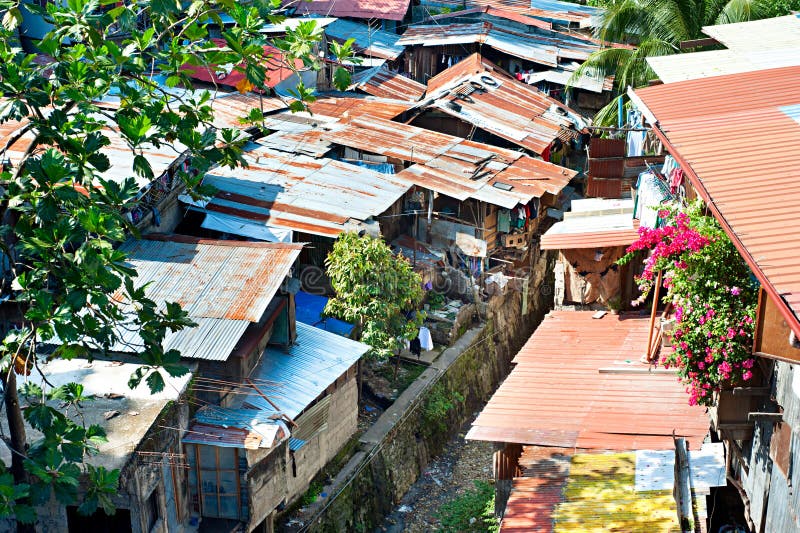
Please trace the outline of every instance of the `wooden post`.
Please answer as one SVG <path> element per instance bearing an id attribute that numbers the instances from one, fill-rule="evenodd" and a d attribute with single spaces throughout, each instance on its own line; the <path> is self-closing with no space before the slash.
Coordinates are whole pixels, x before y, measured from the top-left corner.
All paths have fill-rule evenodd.
<path id="1" fill-rule="evenodd" d="M 663 271 L 658 271 L 657 280 L 655 285 L 649 327 L 647 347 L 647 360 L 650 361 L 651 355 L 652 336 L 653 336 L 655 320 L 657 312 L 658 303 L 662 281 Z"/>

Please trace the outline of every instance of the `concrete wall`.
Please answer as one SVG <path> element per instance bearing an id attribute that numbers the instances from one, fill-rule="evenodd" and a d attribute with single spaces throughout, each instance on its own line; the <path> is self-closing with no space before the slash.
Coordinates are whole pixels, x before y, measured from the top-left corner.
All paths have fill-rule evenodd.
<path id="1" fill-rule="evenodd" d="M 377 526 L 418 478 L 430 460 L 441 452 L 444 446 L 460 428 L 487 401 L 510 370 L 510 360 L 524 343 L 549 309 L 551 298 L 553 254 L 544 254 L 535 263 L 525 299 L 522 291 L 509 287 L 506 292 L 491 299 L 485 309 L 488 318 L 483 326 L 469 330 L 437 359 L 398 399 L 360 439 L 360 449 L 326 489 L 330 497 L 315 504 L 310 510 L 314 515 L 309 531 L 331 532 L 350 531 L 368 531 Z M 443 416 L 433 419 L 425 411 L 434 396 L 452 399 L 453 407 Z M 457 401 L 457 394 L 463 396 L 463 402 Z M 523 304 L 527 312 L 522 314 Z"/>
<path id="2" fill-rule="evenodd" d="M 136 533 L 163 533 L 184 531 L 184 522 L 188 516 L 186 469 L 169 464 L 181 462 L 176 455 L 169 459 L 149 453 L 179 454 L 181 450 L 179 431 L 164 430 L 161 426 L 176 428 L 188 426 L 188 407 L 186 403 L 170 402 L 151 426 L 126 464 L 121 470 L 119 491 L 112 499 L 117 508 L 130 510 L 131 532 Z M 37 508 L 38 519 L 36 530 L 41 533 L 65 533 L 69 532 L 66 506 L 53 499 L 48 505 Z M 158 517 L 151 517 L 147 499 L 155 492 L 157 498 Z M 0 521 L 0 531 L 6 531 L 5 524 Z M 98 510 L 100 520 L 104 514 L 103 510 Z M 151 529 L 146 526 L 155 521 L 155 526 Z M 81 493 L 77 502 L 84 501 Z"/>
<path id="3" fill-rule="evenodd" d="M 330 399 L 327 428 L 319 432 L 307 441 L 306 445 L 292 455 L 286 443 L 266 454 L 262 451 L 248 451 L 248 462 L 252 465 L 247 474 L 247 482 L 250 492 L 250 530 L 260 524 L 282 503 L 290 504 L 302 495 L 308 488 L 310 482 L 353 436 L 357 428 L 358 410 L 358 392 L 354 372 L 350 371 L 346 380 L 330 394 Z M 294 459 L 294 472 L 292 463 Z"/>

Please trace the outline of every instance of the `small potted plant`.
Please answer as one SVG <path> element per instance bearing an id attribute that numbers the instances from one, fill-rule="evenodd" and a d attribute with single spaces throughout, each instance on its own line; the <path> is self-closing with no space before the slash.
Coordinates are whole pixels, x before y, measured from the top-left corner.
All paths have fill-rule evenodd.
<path id="1" fill-rule="evenodd" d="M 612 315 L 618 315 L 621 309 L 621 298 L 617 297 L 613 297 L 608 300 L 606 304 L 609 310 Z"/>

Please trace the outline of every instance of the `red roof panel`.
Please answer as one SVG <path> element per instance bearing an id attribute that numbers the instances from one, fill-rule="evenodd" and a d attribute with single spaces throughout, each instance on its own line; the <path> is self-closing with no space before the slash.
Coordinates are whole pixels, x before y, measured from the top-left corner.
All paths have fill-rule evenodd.
<path id="1" fill-rule="evenodd" d="M 776 302 L 784 302 L 780 309 L 794 331 L 800 335 L 800 269 L 797 263 L 796 245 L 787 229 L 793 226 L 800 211 L 800 186 L 798 182 L 800 163 L 800 67 L 789 67 L 667 84 L 637 90 L 636 94 L 659 123 L 657 130 L 668 149 L 679 161 L 702 197 L 707 201 L 757 276 Z"/>
<path id="2" fill-rule="evenodd" d="M 671 435 L 684 436 L 697 448 L 708 431 L 708 422 L 703 408 L 688 406 L 688 398 L 676 375 L 663 371 L 647 372 L 648 367 L 638 362 L 647 344 L 649 318 L 629 315 L 607 315 L 601 319 L 592 319 L 593 312 L 554 311 L 549 314 L 514 359 L 517 365 L 474 422 L 467 439 L 588 449 L 622 450 L 643 449 L 671 449 L 674 445 Z"/>

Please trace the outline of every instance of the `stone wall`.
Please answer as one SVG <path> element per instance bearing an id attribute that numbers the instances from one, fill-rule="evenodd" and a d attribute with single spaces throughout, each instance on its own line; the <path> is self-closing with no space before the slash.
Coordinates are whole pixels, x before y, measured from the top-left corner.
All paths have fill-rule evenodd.
<path id="1" fill-rule="evenodd" d="M 380 524 L 424 470 L 430 460 L 442 452 L 444 446 L 460 428 L 488 400 L 509 371 L 511 359 L 528 338 L 552 304 L 552 254 L 544 254 L 535 261 L 527 282 L 521 279 L 514 279 L 502 293 L 495 296 L 481 309 L 486 323 L 468 331 L 449 348 L 416 380 L 360 439 L 360 449 L 326 489 L 331 497 L 317 502 L 310 510 L 314 517 L 308 531 L 330 532 L 349 531 L 368 531 Z M 451 407 L 442 413 L 442 403 L 450 403 Z"/>

